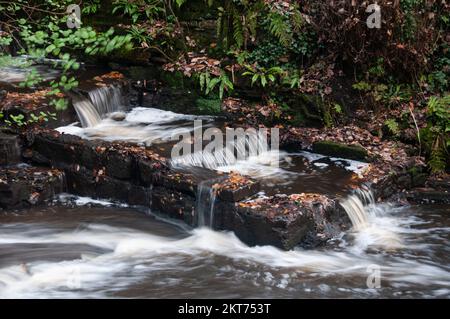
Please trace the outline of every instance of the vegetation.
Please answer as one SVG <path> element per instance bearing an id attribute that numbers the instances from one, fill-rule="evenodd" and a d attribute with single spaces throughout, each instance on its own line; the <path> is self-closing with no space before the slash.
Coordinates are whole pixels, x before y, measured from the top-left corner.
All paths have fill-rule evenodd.
<path id="1" fill-rule="evenodd" d="M 85 62 L 130 57 L 147 53 L 163 62 L 166 72 L 179 72 L 194 79 L 195 85 L 203 95 L 197 104 L 199 109 L 214 113 L 221 112 L 217 101 L 246 90 L 260 94 L 260 102 L 289 115 L 276 117 L 281 123 L 290 118 L 293 125 L 318 117 L 324 126 L 331 127 L 352 121 L 357 107 L 374 112 L 388 132 L 383 138 L 401 139 L 403 130 L 414 129 L 419 154 L 426 154 L 431 171 L 440 173 L 448 169 L 450 138 L 449 118 L 450 52 L 448 32 L 450 21 L 449 5 L 444 1 L 404 0 L 394 1 L 382 0 L 376 2 L 381 6 L 382 20 L 380 29 L 369 29 L 365 22 L 369 15 L 365 10 L 370 2 L 349 1 L 213 0 L 116 0 L 112 2 L 99 0 L 82 1 L 81 27 L 68 29 L 66 7 L 74 1 L 67 0 L 19 1 L 0 1 L 0 45 L 1 49 L 0 64 L 12 64 L 11 54 L 27 54 L 35 59 L 50 58 L 57 59 L 57 66 L 61 71 L 60 76 L 49 83 L 52 103 L 58 111 L 68 106 L 63 95 L 78 86 L 77 71 Z M 44 81 L 33 69 L 22 84 L 23 88 L 36 89 Z M 214 23 L 214 32 L 195 32 L 189 23 Z M 313 101 L 312 106 L 297 108 L 298 101 Z M 354 97 L 347 101 L 340 96 L 343 89 Z M 107 23 L 97 23 L 106 16 L 114 22 Z M 134 58 L 129 58 L 128 63 L 134 62 Z"/>

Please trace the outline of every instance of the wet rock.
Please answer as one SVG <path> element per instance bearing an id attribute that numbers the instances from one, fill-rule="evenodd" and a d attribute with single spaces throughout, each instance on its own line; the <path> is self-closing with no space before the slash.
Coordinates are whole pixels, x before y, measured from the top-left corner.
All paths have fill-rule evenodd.
<path id="1" fill-rule="evenodd" d="M 112 113 L 109 117 L 111 119 L 115 121 L 124 121 L 126 117 L 126 114 L 123 112 L 116 112 Z"/>
<path id="2" fill-rule="evenodd" d="M 13 165 L 19 163 L 21 160 L 20 140 L 18 136 L 4 133 L 0 132 L 0 166 Z"/>
<path id="3" fill-rule="evenodd" d="M 250 197 L 255 194 L 259 192 L 260 188 L 259 182 L 235 173 L 231 173 L 222 180 L 222 181 L 213 186 L 217 189 L 217 195 L 221 200 L 229 202 L 238 202 Z"/>
<path id="4" fill-rule="evenodd" d="M 288 250 L 298 245 L 305 247 L 314 247 L 337 235 L 340 231 L 350 223 L 344 212 L 337 206 L 336 202 L 322 195 L 314 194 L 298 194 L 300 195 L 279 196 L 238 203 L 231 212 L 229 204 L 223 203 L 221 209 L 229 212 L 221 215 L 221 228 L 234 231 L 240 239 L 250 245 L 271 245 Z"/>
<path id="5" fill-rule="evenodd" d="M 450 191 L 449 191 L 427 187 L 422 188 L 417 188 L 413 190 L 406 193 L 406 197 L 409 201 L 413 203 L 426 204 L 450 204 Z"/>
<path id="6" fill-rule="evenodd" d="M 150 188 L 145 187 L 141 186 L 131 185 L 129 189 L 127 201 L 128 204 L 133 205 L 148 207 L 150 207 L 151 203 L 151 199 L 152 193 Z"/>
<path id="7" fill-rule="evenodd" d="M 143 159 L 139 160 L 138 160 L 137 164 L 138 168 L 138 177 L 141 183 L 144 185 L 148 186 L 152 185 L 154 179 L 154 175 L 158 172 L 158 168 L 155 167 L 153 162 Z"/>
<path id="8" fill-rule="evenodd" d="M 122 154 L 114 150 L 107 152 L 104 157 L 105 161 L 106 171 L 109 176 L 120 179 L 130 179 L 132 176 L 132 170 L 134 165 L 132 157 L 131 157 L 126 154 Z"/>
<path id="9" fill-rule="evenodd" d="M 91 170 L 79 165 L 75 165 L 66 167 L 65 171 L 67 183 L 68 191 L 71 193 L 76 194 L 82 196 L 95 197 L 96 191 L 96 187 L 95 178 Z"/>
<path id="10" fill-rule="evenodd" d="M 16 209 L 30 206 L 40 204 L 65 190 L 64 176 L 62 171 L 53 169 L 32 167 L 9 167 L 0 169 L 0 207 L 6 209 Z"/>
<path id="11" fill-rule="evenodd" d="M 149 207 L 154 211 L 182 220 L 190 225 L 196 225 L 196 208 L 200 203 L 196 203 L 199 181 L 189 172 L 179 171 L 169 167 L 165 159 L 145 148 L 128 144 L 87 141 L 74 137 L 49 131 L 37 133 L 30 141 L 31 158 L 35 159 L 40 156 L 54 166 L 66 171 L 67 185 L 70 192 L 79 195 L 125 202 L 130 204 Z M 260 186 L 258 182 L 236 173 L 222 174 L 208 172 L 207 176 L 216 195 L 214 209 L 214 228 L 234 231 L 246 244 L 257 245 L 271 244 L 284 249 L 290 249 L 299 244 L 305 247 L 315 246 L 330 238 L 341 229 L 341 223 L 334 220 L 339 211 L 334 201 L 323 196 L 312 194 L 293 196 L 275 196 L 264 201 L 257 201 L 240 202 L 259 192 Z"/>
<path id="12" fill-rule="evenodd" d="M 115 200 L 127 203 L 132 186 L 129 182 L 123 181 L 106 176 L 101 177 L 96 179 L 95 190 L 95 194 L 97 198 L 99 198 Z"/>
<path id="13" fill-rule="evenodd" d="M 348 145 L 335 142 L 331 141 L 318 141 L 312 144 L 312 148 L 313 152 L 329 156 L 352 159 L 355 160 L 366 161 L 368 157 L 368 153 L 367 150 L 360 146 L 354 145 Z"/>
<path id="14" fill-rule="evenodd" d="M 151 209 L 157 212 L 163 212 L 170 217 L 183 220 L 185 222 L 189 225 L 194 226 L 195 224 L 194 216 L 195 214 L 195 198 L 191 196 L 178 192 L 174 191 L 168 192 L 166 188 L 162 187 L 155 187 L 152 192 L 152 200 Z"/>
<path id="15" fill-rule="evenodd" d="M 195 196 L 197 192 L 197 182 L 191 174 L 178 172 L 175 172 L 167 174 L 162 175 L 162 174 L 158 175 L 155 181 L 155 185 L 163 186 L 169 189 L 173 189 L 190 195 Z"/>

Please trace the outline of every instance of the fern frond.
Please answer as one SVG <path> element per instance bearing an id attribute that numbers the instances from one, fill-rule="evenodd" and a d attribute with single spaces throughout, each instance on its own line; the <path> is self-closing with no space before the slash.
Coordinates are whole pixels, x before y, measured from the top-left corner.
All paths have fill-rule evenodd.
<path id="1" fill-rule="evenodd" d="M 241 19 L 241 16 L 235 12 L 234 11 L 233 20 L 233 38 L 236 43 L 238 47 L 242 47 L 242 46 L 244 43 L 244 38 L 243 27 Z"/>
<path id="2" fill-rule="evenodd" d="M 292 41 L 292 37 L 289 31 L 290 28 L 288 22 L 287 24 L 283 16 L 277 13 L 271 13 L 269 17 L 270 23 L 269 27 L 269 31 L 276 37 L 277 37 L 280 43 L 284 46 L 289 46 L 289 45 Z"/>

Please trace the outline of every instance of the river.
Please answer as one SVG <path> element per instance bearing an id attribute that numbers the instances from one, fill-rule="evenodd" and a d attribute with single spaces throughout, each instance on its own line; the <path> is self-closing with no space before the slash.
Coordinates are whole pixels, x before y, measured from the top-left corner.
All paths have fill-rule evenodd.
<path id="1" fill-rule="evenodd" d="M 204 228 L 190 229 L 186 226 L 154 215 L 150 212 L 124 206 L 112 206 L 107 202 L 95 202 L 91 206 L 88 199 L 80 198 L 77 205 L 59 204 L 53 206 L 0 214 L 0 298 L 7 298 L 226 298 L 404 298 L 419 297 L 430 298 L 450 296 L 449 249 L 448 245 L 450 226 L 448 219 L 450 207 L 441 205 L 395 207 L 389 204 L 374 205 L 371 226 L 362 230 L 344 234 L 320 249 L 284 251 L 269 246 L 249 247 L 241 242 L 231 232 L 219 232 Z M 395 238 L 395 244 L 383 242 Z M 380 283 L 373 277 L 380 273 Z"/>

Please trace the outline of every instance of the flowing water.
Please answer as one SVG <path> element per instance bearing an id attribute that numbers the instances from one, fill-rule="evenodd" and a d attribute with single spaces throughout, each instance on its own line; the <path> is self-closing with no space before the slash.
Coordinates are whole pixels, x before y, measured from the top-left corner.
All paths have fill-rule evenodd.
<path id="1" fill-rule="evenodd" d="M 59 62 L 56 60 L 44 59 L 40 61 L 36 61 L 28 56 L 19 56 L 11 58 L 6 61 L 0 61 L 4 63 L 0 68 L 0 84 L 15 85 L 25 81 L 30 76 L 32 71 L 35 72 L 33 76 L 45 81 L 49 81 L 54 79 L 59 76 L 61 72 L 53 67 L 51 66 Z"/>
<path id="2" fill-rule="evenodd" d="M 108 202 L 95 201 L 104 208 L 84 206 L 90 199 L 77 199 L 75 207 L 57 205 L 53 207 L 0 215 L 0 297 L 139 297 L 143 298 L 186 297 L 221 297 L 232 298 L 265 297 L 307 298 L 312 297 L 428 297 L 450 297 L 449 241 L 449 206 L 397 206 L 389 204 L 376 204 L 369 190 L 360 189 L 340 202 L 352 221 L 353 228 L 319 249 L 283 251 L 270 246 L 248 247 L 230 232 L 213 232 L 215 198 L 214 179 L 207 177 L 199 185 L 196 211 L 199 228 L 191 229 L 171 221 L 158 219 L 131 208 L 114 206 Z M 337 195 L 346 194 L 354 176 L 367 167 L 364 163 L 323 156 L 306 152 L 291 153 L 268 149 L 245 159 L 229 162 L 223 151 L 209 158 L 198 152 L 172 161 L 173 168 L 195 172 L 200 166 L 226 172 L 235 171 L 254 177 L 262 183 L 263 195 L 283 193 L 316 192 Z M 172 137 L 194 130 L 192 121 L 202 119 L 206 127 L 223 126 L 215 118 L 180 114 L 151 108 L 134 108 L 119 120 L 107 114 L 117 111 L 122 103 L 114 98 L 115 93 L 99 89 L 90 93 L 83 103 L 76 105 L 83 127 L 74 125 L 58 128 L 62 132 L 75 134 L 84 138 L 132 142 L 154 148 L 167 157 L 174 143 Z M 246 150 L 269 146 L 250 143 L 239 148 Z"/>
<path id="3" fill-rule="evenodd" d="M 92 127 L 99 124 L 106 115 L 115 112 L 126 110 L 126 104 L 123 97 L 122 89 L 120 86 L 110 85 L 94 89 L 88 92 L 88 97 L 80 96 L 75 97 L 74 102 L 74 107 L 77 114 L 83 127 Z"/>
<path id="4" fill-rule="evenodd" d="M 196 203 L 195 211 L 197 220 L 197 225 L 200 227 L 206 227 L 213 228 L 214 218 L 214 211 L 216 199 L 216 192 L 213 186 L 213 184 L 218 180 L 214 179 L 206 180 L 199 183 L 197 192 Z"/>
<path id="5" fill-rule="evenodd" d="M 241 159 L 229 155 L 228 149 L 211 153 L 196 152 L 172 159 L 172 165 L 178 169 L 192 171 L 192 167 L 201 167 L 226 172 L 234 171 L 260 180 L 265 194 L 315 192 L 330 194 L 345 194 L 352 183 L 353 173 L 358 173 L 366 167 L 365 163 L 323 156 L 306 152 L 290 153 L 270 148 L 265 140 L 259 139 L 251 139 L 243 143 L 237 143 L 236 150 L 249 155 Z M 100 113 L 104 114 L 113 110 L 100 111 L 88 111 L 93 109 L 106 110 L 97 106 L 102 103 L 92 103 L 94 99 L 84 100 L 83 103 L 89 103 L 91 107 L 81 107 L 86 114 L 80 116 L 82 123 L 95 123 L 83 128 L 75 125 L 57 128 L 60 132 L 77 135 L 87 139 L 97 139 L 109 141 L 123 141 L 149 146 L 170 159 L 172 147 L 179 141 L 180 135 L 194 131 L 194 120 L 202 120 L 203 129 L 214 127 L 224 129 L 223 124 L 220 120 L 207 116 L 196 116 L 175 113 L 154 108 L 137 107 L 126 113 L 122 121 L 117 121 L 110 117 L 103 117 L 95 114 Z"/>
<path id="6" fill-rule="evenodd" d="M 252 297 L 295 298 L 352 297 L 361 298 L 402 297 L 450 297 L 449 240 L 450 225 L 448 221 L 450 210 L 448 206 L 397 207 L 387 204 L 363 206 L 371 211 L 368 218 L 370 226 L 350 232 L 321 249 L 282 251 L 270 246 L 248 247 L 229 232 L 218 232 L 205 228 L 188 229 L 182 225 L 167 222 L 131 208 L 112 206 L 106 202 L 97 201 L 102 207 L 76 206 L 56 206 L 12 213 L 0 213 L 0 298 L 46 298 L 128 297 L 149 298 L 248 298 Z M 398 247 L 385 247 L 374 239 L 370 227 L 395 235 L 402 242 Z M 380 286 L 368 288 L 373 270 L 381 275 Z M 88 199 L 78 199 L 78 205 L 86 205 Z"/>

